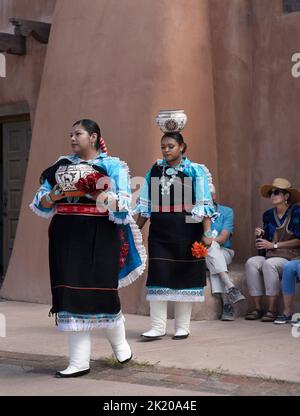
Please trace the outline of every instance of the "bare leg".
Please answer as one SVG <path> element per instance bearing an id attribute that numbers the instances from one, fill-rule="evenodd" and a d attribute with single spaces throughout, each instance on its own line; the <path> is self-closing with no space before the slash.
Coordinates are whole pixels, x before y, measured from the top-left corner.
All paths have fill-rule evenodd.
<path id="1" fill-rule="evenodd" d="M 284 312 L 283 310 L 284 315 L 288 316 L 292 314 L 292 308 L 294 297 L 293 295 L 283 295 L 284 303 Z"/>
<path id="2" fill-rule="evenodd" d="M 256 309 L 262 309 L 261 304 L 262 300 L 262 296 L 252 296 L 253 302 L 254 300 L 255 308 Z"/>
<path id="3" fill-rule="evenodd" d="M 276 309 L 276 304 L 278 296 L 267 296 L 268 302 L 268 310 L 269 310 L 275 313 L 277 308 Z"/>

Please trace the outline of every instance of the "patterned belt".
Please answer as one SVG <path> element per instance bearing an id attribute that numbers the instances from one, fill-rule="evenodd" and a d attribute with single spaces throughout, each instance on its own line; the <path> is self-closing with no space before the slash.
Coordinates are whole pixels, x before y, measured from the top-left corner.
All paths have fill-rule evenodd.
<path id="1" fill-rule="evenodd" d="M 58 204 L 57 205 L 57 214 L 66 214 L 79 215 L 106 216 L 108 215 L 108 211 L 102 212 L 99 211 L 96 205 L 92 204 L 64 204 L 60 203 Z"/>
<path id="2" fill-rule="evenodd" d="M 194 205 L 169 205 L 161 206 L 155 205 L 153 206 L 152 207 L 152 212 L 189 212 L 192 210 L 193 206 Z"/>

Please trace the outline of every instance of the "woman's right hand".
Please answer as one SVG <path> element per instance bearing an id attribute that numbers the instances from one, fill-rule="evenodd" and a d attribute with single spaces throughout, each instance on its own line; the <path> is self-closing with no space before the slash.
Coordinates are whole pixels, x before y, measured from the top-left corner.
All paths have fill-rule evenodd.
<path id="1" fill-rule="evenodd" d="M 202 242 L 204 243 L 206 247 L 210 248 L 214 240 L 212 239 L 214 238 L 210 238 L 203 236 L 202 238 Z"/>
<path id="2" fill-rule="evenodd" d="M 59 185 L 56 184 L 53 188 L 49 194 L 50 197 L 53 202 L 56 202 L 66 197 L 65 193 L 63 192 L 59 186 Z"/>
<path id="3" fill-rule="evenodd" d="M 257 227 L 256 229 L 255 227 L 255 236 L 258 237 L 263 235 L 264 234 L 264 230 L 261 228 Z"/>
<path id="4" fill-rule="evenodd" d="M 146 222 L 147 222 L 148 218 L 144 217 L 142 217 L 139 213 L 138 216 L 136 220 L 136 224 L 137 224 L 140 230 L 142 229 Z"/>

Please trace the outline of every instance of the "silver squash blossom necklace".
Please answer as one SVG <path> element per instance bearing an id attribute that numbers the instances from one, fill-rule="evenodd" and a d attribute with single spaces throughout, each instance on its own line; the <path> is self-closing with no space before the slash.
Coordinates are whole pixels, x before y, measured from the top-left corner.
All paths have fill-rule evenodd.
<path id="1" fill-rule="evenodd" d="M 173 183 L 178 172 L 178 171 L 182 165 L 183 161 L 183 158 L 180 163 L 180 164 L 175 167 L 168 167 L 164 166 L 163 169 L 162 175 L 160 179 L 161 189 L 161 194 L 165 196 L 165 192 L 168 196 L 170 193 L 170 188 Z M 168 181 L 165 175 L 166 174 L 171 177 Z"/>

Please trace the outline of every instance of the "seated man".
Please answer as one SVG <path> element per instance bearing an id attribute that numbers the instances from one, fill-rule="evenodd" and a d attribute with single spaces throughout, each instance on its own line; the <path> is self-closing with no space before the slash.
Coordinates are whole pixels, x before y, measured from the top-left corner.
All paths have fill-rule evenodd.
<path id="1" fill-rule="evenodd" d="M 213 184 L 211 188 L 211 193 L 215 208 L 219 215 L 212 223 L 211 227 L 214 240 L 207 253 L 206 258 L 206 265 L 210 273 L 211 290 L 213 295 L 219 295 L 222 301 L 222 314 L 220 319 L 224 321 L 234 321 L 234 316 L 232 304 L 246 299 L 235 286 L 229 275 L 227 266 L 231 263 L 235 252 L 231 248 L 231 238 L 233 231 L 233 226 L 234 214 L 232 208 L 217 204 L 216 191 Z"/>

